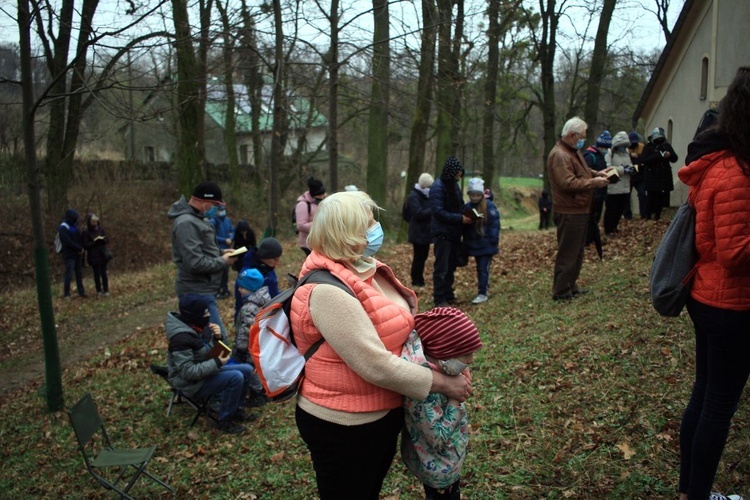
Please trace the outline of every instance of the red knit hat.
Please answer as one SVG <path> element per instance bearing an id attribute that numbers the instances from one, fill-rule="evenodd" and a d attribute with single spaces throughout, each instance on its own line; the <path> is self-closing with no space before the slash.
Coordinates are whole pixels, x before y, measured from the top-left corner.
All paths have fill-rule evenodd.
<path id="1" fill-rule="evenodd" d="M 451 307 L 436 307 L 426 312 L 415 315 L 415 328 L 422 342 L 424 353 L 439 360 L 448 360 L 478 351 L 482 345 L 477 328 L 464 312 L 459 309 Z"/>

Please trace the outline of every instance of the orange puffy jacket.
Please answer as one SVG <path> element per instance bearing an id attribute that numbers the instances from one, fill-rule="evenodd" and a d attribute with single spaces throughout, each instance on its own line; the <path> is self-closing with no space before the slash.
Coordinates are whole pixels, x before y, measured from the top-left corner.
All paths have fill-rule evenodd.
<path id="1" fill-rule="evenodd" d="M 719 308 L 738 311 L 750 310 L 750 176 L 743 173 L 737 160 L 729 151 L 724 150 L 702 156 L 679 170 L 678 175 L 682 182 L 690 186 L 696 212 L 696 248 L 701 259 L 693 283 L 691 296 L 698 301 L 707 305 Z"/>

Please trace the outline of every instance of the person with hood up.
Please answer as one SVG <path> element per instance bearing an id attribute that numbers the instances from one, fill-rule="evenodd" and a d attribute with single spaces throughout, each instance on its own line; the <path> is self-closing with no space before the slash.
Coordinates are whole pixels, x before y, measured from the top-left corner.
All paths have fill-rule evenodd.
<path id="1" fill-rule="evenodd" d="M 64 278 L 64 298 L 69 299 L 71 296 L 71 283 L 73 275 L 75 275 L 77 291 L 80 297 L 86 297 L 85 289 L 83 284 L 82 263 L 84 248 L 83 236 L 78 226 L 79 213 L 73 208 L 66 210 L 63 223 L 58 227 L 58 234 L 62 247 L 61 254 L 63 258 L 65 267 Z"/>
<path id="2" fill-rule="evenodd" d="M 217 395 L 220 399 L 217 426 L 220 431 L 231 434 L 241 434 L 245 429 L 240 423 L 256 419 L 258 415 L 245 413 L 240 407 L 248 391 L 254 372 L 249 364 L 226 364 L 230 359 L 229 353 L 225 352 L 214 358 L 207 357 L 216 342 L 220 340 L 222 335 L 219 327 L 210 321 L 209 302 L 204 295 L 190 293 L 180 296 L 179 313 L 168 312 L 165 323 L 165 329 L 168 342 L 167 361 L 168 377 L 171 385 L 191 397 L 207 399 Z"/>
<path id="3" fill-rule="evenodd" d="M 631 186 L 631 193 L 634 188 L 637 194 L 640 218 L 645 219 L 648 211 L 647 194 L 643 182 L 643 174 L 639 167 L 635 167 L 635 172 L 630 176 Z M 631 164 L 635 166 L 639 164 L 638 159 L 642 153 L 645 146 L 643 137 L 635 131 L 628 132 L 630 142 L 628 149 L 631 159 Z M 626 219 L 632 219 L 631 203 L 629 200 L 624 215 Z"/>
<path id="4" fill-rule="evenodd" d="M 218 247 L 214 228 L 210 221 L 217 214 L 220 207 L 225 207 L 220 187 L 212 182 L 201 182 L 195 189 L 189 201 L 183 196 L 172 205 L 166 216 L 173 221 L 172 230 L 172 259 L 177 267 L 177 274 L 175 280 L 175 288 L 178 298 L 186 294 L 198 294 L 205 297 L 209 305 L 212 323 L 219 325 L 222 333 L 222 339 L 226 342 L 227 336 L 217 305 L 216 296 L 219 292 L 223 271 L 233 264 L 236 258 L 229 255 L 233 250 L 228 249 L 223 252 Z"/>
<path id="5" fill-rule="evenodd" d="M 219 208 L 216 216 L 211 221 L 216 231 L 216 237 L 217 243 L 221 252 L 225 251 L 233 248 L 233 243 L 235 236 L 235 230 L 231 220 L 227 215 L 226 206 Z M 231 296 L 228 289 L 228 283 L 229 267 L 225 267 L 223 271 L 221 278 L 219 293 L 217 294 L 217 298 L 223 299 Z"/>
<path id="6" fill-rule="evenodd" d="M 464 207 L 463 214 L 474 214 L 472 224 L 464 226 L 463 241 L 464 249 L 469 256 L 474 256 L 477 268 L 478 290 L 477 296 L 472 300 L 472 304 L 479 304 L 488 301 L 489 274 L 493 256 L 498 253 L 498 249 L 500 233 L 500 214 L 495 204 L 484 196 L 484 181 L 479 178 L 471 178 L 468 183 L 468 193 L 470 200 Z"/>
<path id="7" fill-rule="evenodd" d="M 677 154 L 667 140 L 663 129 L 657 126 L 648 138 L 648 142 L 645 146 L 643 152 L 638 158 L 638 162 L 643 170 L 644 177 L 643 181 L 647 196 L 648 209 L 646 219 L 660 220 L 662 208 L 669 205 L 669 197 L 674 188 L 673 176 L 671 164 L 678 160 Z"/>
<path id="8" fill-rule="evenodd" d="M 97 297 L 105 296 L 109 296 L 109 291 L 107 269 L 108 260 L 105 252 L 106 246 L 109 242 L 104 229 L 102 228 L 97 214 L 88 214 L 86 217 L 86 229 L 83 235 L 83 242 L 86 250 L 88 263 L 92 268 L 94 276 L 94 280 L 97 293 Z"/>
<path id="9" fill-rule="evenodd" d="M 452 156 L 445 161 L 441 175 L 433 184 L 429 193 L 430 204 L 432 209 L 432 217 L 430 225 L 435 260 L 433 271 L 433 300 L 436 307 L 449 305 L 456 302 L 455 292 L 453 288 L 457 263 L 457 258 L 461 243 L 461 237 L 464 225 L 471 224 L 471 219 L 462 213 L 464 204 L 461 189 L 458 182 L 464 175 L 464 169 L 460 161 Z"/>
<path id="10" fill-rule="evenodd" d="M 691 498 L 716 500 L 741 499 L 739 495 L 725 495 L 711 491 L 732 421 L 750 373 L 750 251 L 750 129 L 746 124 L 750 113 L 750 67 L 740 67 L 721 103 L 717 125 L 701 133 L 688 147 L 687 165 L 678 171 L 679 179 L 690 187 L 689 197 L 695 208 L 695 247 L 698 259 L 686 308 L 695 329 L 695 372 L 691 395 L 683 415 L 680 430 L 680 459 L 679 484 L 680 500 Z"/>
<path id="11" fill-rule="evenodd" d="M 420 176 L 406 200 L 407 210 L 410 217 L 408 224 L 408 239 L 413 248 L 413 256 L 411 268 L 411 275 L 412 287 L 425 287 L 424 274 L 425 263 L 429 255 L 430 246 L 432 239 L 430 233 L 430 223 L 432 215 L 432 210 L 429 200 L 430 187 L 435 183 L 431 174 L 424 172 Z"/>
<path id="12" fill-rule="evenodd" d="M 247 220 L 239 220 L 236 227 L 233 246 L 234 249 L 245 247 L 249 250 L 257 248 L 257 239 L 254 231 Z M 240 273 L 242 268 L 243 259 L 238 258 L 233 264 L 231 268 Z"/>
<path id="13" fill-rule="evenodd" d="M 326 190 L 322 182 L 312 177 L 307 179 L 308 190 L 297 198 L 295 206 L 295 212 L 296 230 L 298 233 L 298 245 L 307 257 L 311 252 L 307 242 L 308 237 L 313 219 L 317 210 L 317 206 L 326 196 Z"/>
<path id="14" fill-rule="evenodd" d="M 610 183 L 607 188 L 606 207 L 603 223 L 605 236 L 613 236 L 618 230 L 619 222 L 630 202 L 631 181 L 631 175 L 636 172 L 633 166 L 627 148 L 630 144 L 630 140 L 626 131 L 620 131 L 613 137 L 610 163 L 616 170 L 619 177 L 618 182 Z"/>

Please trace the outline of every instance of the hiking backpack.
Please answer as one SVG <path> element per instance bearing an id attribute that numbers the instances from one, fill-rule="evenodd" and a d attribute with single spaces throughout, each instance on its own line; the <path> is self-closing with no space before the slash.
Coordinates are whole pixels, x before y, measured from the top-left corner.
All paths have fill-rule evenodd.
<path id="1" fill-rule="evenodd" d="M 412 216 L 410 209 L 409 211 L 408 200 L 408 196 L 407 198 L 403 203 L 401 212 L 403 220 L 408 223 L 411 220 Z"/>
<path id="2" fill-rule="evenodd" d="M 278 295 L 259 310 L 255 317 L 254 323 L 250 326 L 248 349 L 254 361 L 256 370 L 267 396 L 274 402 L 285 401 L 296 394 L 304 374 L 304 364 L 317 350 L 325 339 L 321 337 L 302 356 L 297 349 L 289 317 L 292 299 L 297 289 L 306 283 L 330 284 L 339 288 L 354 296 L 350 288 L 326 269 L 315 269 L 306 274 L 291 287 Z"/>
<path id="3" fill-rule="evenodd" d="M 292 211 L 292 223 L 295 233 L 295 234 L 299 234 L 299 231 L 297 227 L 296 212 L 296 206 L 303 201 L 299 201 L 295 206 Z M 307 203 L 308 217 L 308 219 L 311 212 L 311 204 L 308 200 L 304 202 Z"/>
<path id="4" fill-rule="evenodd" d="M 54 244 L 54 248 L 56 253 L 60 254 L 62 251 L 62 243 L 60 237 L 59 229 L 58 227 L 58 231 L 55 237 Z M 64 222 L 62 223 L 61 223 L 60 227 L 64 227 L 66 230 L 70 230 L 70 228 L 68 224 Z"/>

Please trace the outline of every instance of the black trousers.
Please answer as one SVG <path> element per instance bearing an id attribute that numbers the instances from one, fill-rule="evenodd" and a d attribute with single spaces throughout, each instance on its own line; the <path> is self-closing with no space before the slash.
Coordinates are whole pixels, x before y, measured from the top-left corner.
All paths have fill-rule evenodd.
<path id="1" fill-rule="evenodd" d="M 605 234 L 611 234 L 617 231 L 619 222 L 622 217 L 626 207 L 630 201 L 630 193 L 624 193 L 622 194 L 609 194 L 606 200 L 606 208 L 603 222 Z"/>
<path id="2" fill-rule="evenodd" d="M 310 452 L 315 471 L 318 490 L 321 500 L 348 500 L 353 499 L 378 500 L 383 481 L 389 469 L 397 449 L 397 439 L 404 422 L 404 413 L 401 407 L 392 410 L 384 417 L 374 422 L 362 425 L 346 426 L 325 421 L 306 412 L 297 405 L 295 417 L 298 429 Z"/>
<path id="3" fill-rule="evenodd" d="M 425 286 L 424 273 L 424 269 L 426 261 L 429 255 L 430 244 L 422 244 L 412 243 L 413 249 L 413 258 L 411 268 L 411 280 L 413 286 Z"/>
<path id="4" fill-rule="evenodd" d="M 434 237 L 433 242 L 434 247 L 433 249 L 435 258 L 433 272 L 433 297 L 435 305 L 455 300 L 454 287 L 457 253 L 460 241 L 455 242 L 441 237 Z"/>

